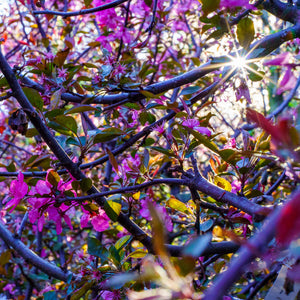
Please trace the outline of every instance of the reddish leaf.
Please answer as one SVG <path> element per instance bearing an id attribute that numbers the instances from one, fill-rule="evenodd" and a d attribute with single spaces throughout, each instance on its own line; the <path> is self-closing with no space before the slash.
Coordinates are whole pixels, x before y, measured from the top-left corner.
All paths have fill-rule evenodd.
<path id="1" fill-rule="evenodd" d="M 300 213 L 300 191 L 294 195 L 294 196 L 283 208 L 280 214 L 278 223 L 277 224 L 277 230 L 276 239 L 279 244 L 285 245 L 289 243 L 296 238 L 300 237 L 300 217 L 299 219 Z"/>
<path id="2" fill-rule="evenodd" d="M 266 132 L 271 135 L 275 142 L 280 143 L 284 142 L 286 138 L 286 133 L 282 134 L 281 128 L 278 126 L 273 125 L 271 121 L 266 118 L 260 113 L 254 110 L 248 108 L 247 111 L 247 119 L 255 123 L 260 127 Z"/>

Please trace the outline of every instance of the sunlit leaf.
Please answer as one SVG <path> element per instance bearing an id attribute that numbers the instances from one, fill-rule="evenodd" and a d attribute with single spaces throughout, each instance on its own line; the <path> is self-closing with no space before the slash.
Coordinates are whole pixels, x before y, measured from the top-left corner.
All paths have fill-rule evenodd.
<path id="1" fill-rule="evenodd" d="M 175 197 L 171 196 L 171 198 L 166 202 L 167 206 L 168 206 L 173 209 L 180 212 L 185 214 L 187 215 L 191 215 L 193 214 L 189 207 L 184 203 L 176 199 Z"/>
<path id="2" fill-rule="evenodd" d="M 223 189 L 223 190 L 228 191 L 230 192 L 232 189 L 230 182 L 223 178 L 218 176 L 215 176 L 214 179 L 214 184 L 218 186 Z"/>
<path id="3" fill-rule="evenodd" d="M 243 48 L 247 49 L 251 43 L 254 39 L 255 32 L 253 20 L 247 17 L 240 20 L 237 26 L 237 37 L 240 44 Z"/>
<path id="4" fill-rule="evenodd" d="M 131 241 L 132 240 L 132 236 L 131 235 L 127 235 L 123 237 L 118 240 L 115 244 L 115 248 L 118 250 L 122 249 L 128 245 Z"/>
<path id="5" fill-rule="evenodd" d="M 116 221 L 117 221 L 119 215 L 121 211 L 122 205 L 120 203 L 110 200 L 105 202 L 104 209 L 107 215 L 111 220 Z"/>

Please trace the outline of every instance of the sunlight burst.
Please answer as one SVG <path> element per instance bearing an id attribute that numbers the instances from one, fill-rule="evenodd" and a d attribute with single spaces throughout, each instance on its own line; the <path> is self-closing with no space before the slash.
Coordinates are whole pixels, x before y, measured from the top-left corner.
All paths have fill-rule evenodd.
<path id="1" fill-rule="evenodd" d="M 230 63 L 234 68 L 239 69 L 243 69 L 247 67 L 247 59 L 243 56 L 236 55 L 238 56 L 234 57 L 230 56 L 231 61 Z"/>

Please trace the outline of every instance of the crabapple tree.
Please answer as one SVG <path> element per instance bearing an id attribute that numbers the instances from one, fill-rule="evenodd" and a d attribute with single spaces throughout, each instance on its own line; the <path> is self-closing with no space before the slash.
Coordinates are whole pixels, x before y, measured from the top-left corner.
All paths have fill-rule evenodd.
<path id="1" fill-rule="evenodd" d="M 299 88 L 300 1 L 260 0 L 111 0 L 10 0 L 1 7 L 0 32 L 0 274 L 0 295 L 6 299 L 232 299 L 275 299 L 279 293 L 295 298 L 298 292 L 296 283 L 300 280 L 300 193 L 298 189 L 300 160 L 299 113 Z"/>

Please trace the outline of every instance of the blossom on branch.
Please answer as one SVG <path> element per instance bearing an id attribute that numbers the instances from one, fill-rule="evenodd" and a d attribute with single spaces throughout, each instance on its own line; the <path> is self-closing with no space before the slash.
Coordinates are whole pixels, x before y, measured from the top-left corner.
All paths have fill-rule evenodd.
<path id="1" fill-rule="evenodd" d="M 17 180 L 13 180 L 11 183 L 10 189 L 10 193 L 12 197 L 12 199 L 5 205 L 4 209 L 12 208 L 12 210 L 15 209 L 15 208 L 25 196 L 27 194 L 28 190 L 28 186 L 24 181 L 24 174 L 23 176 L 22 172 L 19 172 Z"/>
<path id="2" fill-rule="evenodd" d="M 211 132 L 208 128 L 204 127 L 201 127 L 200 124 L 199 120 L 192 119 L 188 119 L 184 121 L 183 120 L 182 125 L 199 132 L 200 133 L 204 135 L 211 136 Z"/>

